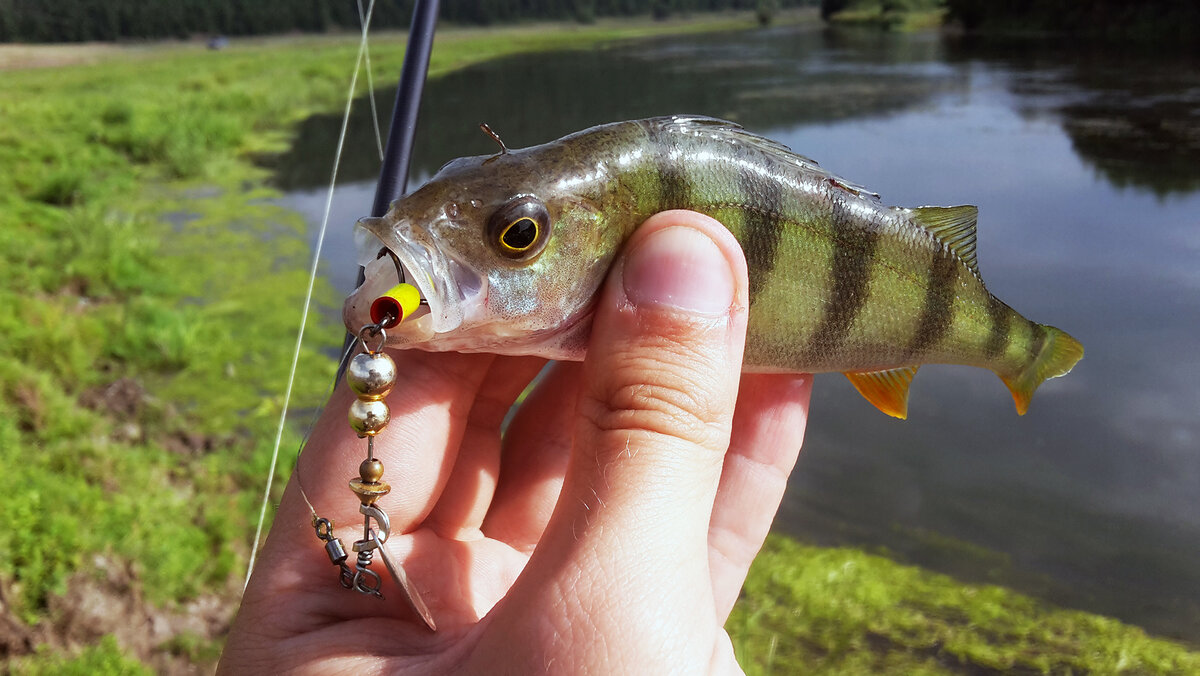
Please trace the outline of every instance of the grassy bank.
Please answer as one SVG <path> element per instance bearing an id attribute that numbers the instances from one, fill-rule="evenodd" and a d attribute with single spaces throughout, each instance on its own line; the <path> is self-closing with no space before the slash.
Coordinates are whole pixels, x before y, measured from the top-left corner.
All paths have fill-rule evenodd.
<path id="1" fill-rule="evenodd" d="M 300 216 L 271 205 L 266 172 L 251 159 L 285 149 L 296 123 L 312 113 L 339 109 L 357 48 L 351 35 L 240 41 L 217 53 L 190 43 L 88 51 L 92 63 L 0 73 L 0 407 L 0 511 L 6 518 L 0 541 L 0 655 L 16 673 L 133 673 L 212 665 L 236 600 L 291 349 L 308 255 Z M 945 651 L 964 664 L 1066 665 L 1074 645 L 1097 671 L 1120 663 L 1091 657 L 1096 650 L 1125 651 L 1143 671 L 1167 673 L 1195 656 L 1102 618 L 1071 613 L 1068 646 L 1037 627 L 1060 615 L 1000 590 L 978 590 L 849 551 L 804 549 L 776 540 L 757 566 L 730 627 L 744 665 L 764 672 L 785 673 L 806 662 L 849 671 L 865 664 L 928 665 Z M 529 27 L 445 32 L 433 56 L 433 74 L 515 51 L 585 47 L 606 41 L 752 25 L 746 16 L 667 23 L 601 22 L 589 27 Z M 315 406 L 332 376 L 332 366 L 319 352 L 341 335 L 314 312 L 311 336 L 301 360 L 298 408 Z M 381 34 L 372 38 L 376 81 L 392 81 L 399 70 L 404 36 Z M 297 437 L 292 433 L 284 443 L 285 476 Z M 318 303 L 337 304 L 331 289 L 320 287 Z M 1026 653 L 1053 656 L 1044 662 L 1026 660 Z M 311 150 L 332 159 L 332 147 Z"/>
<path id="2" fill-rule="evenodd" d="M 944 0 L 850 0 L 840 3 L 842 7 L 828 18 L 834 25 L 879 27 L 887 30 L 910 31 L 935 29 L 942 25 L 946 13 Z"/>

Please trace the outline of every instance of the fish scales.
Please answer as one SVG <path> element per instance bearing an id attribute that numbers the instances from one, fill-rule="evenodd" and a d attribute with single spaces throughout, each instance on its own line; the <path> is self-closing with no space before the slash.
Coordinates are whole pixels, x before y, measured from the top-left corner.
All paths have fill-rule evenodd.
<path id="1" fill-rule="evenodd" d="M 986 290 L 975 264 L 975 207 L 889 207 L 872 193 L 830 173 L 779 144 L 713 118 L 675 116 L 602 125 L 541 146 L 452 161 L 425 186 L 394 204 L 387 217 L 363 220 L 368 265 L 380 247 L 394 252 L 427 299 L 430 312 L 389 332 L 389 344 L 426 349 L 532 354 L 561 359 L 583 358 L 594 296 L 622 243 L 653 213 L 682 207 L 710 215 L 728 227 L 743 247 L 749 271 L 749 319 L 744 369 L 755 372 L 842 372 L 885 413 L 904 417 L 908 385 L 918 364 L 949 363 L 991 368 L 1006 382 L 1021 413 L 1040 382 L 1066 373 L 1083 354 L 1080 344 L 1062 331 L 1027 320 Z M 363 308 L 386 287 L 387 265 L 368 266 L 368 281 L 346 301 L 347 326 L 363 326 Z"/>

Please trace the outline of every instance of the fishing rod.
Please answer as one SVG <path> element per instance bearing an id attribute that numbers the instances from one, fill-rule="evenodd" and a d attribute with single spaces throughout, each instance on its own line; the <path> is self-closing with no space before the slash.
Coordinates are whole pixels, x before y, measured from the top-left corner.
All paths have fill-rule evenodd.
<path id="1" fill-rule="evenodd" d="M 374 198 L 371 216 L 380 217 L 385 215 L 392 202 L 406 192 L 412 149 L 414 143 L 420 103 L 427 74 L 436 25 L 439 0 L 417 0 L 399 82 L 383 160 Z M 363 281 L 363 269 L 359 267 L 359 284 Z"/>
<path id="2" fill-rule="evenodd" d="M 440 0 L 417 0 L 415 5 L 382 162 L 371 211 L 371 217 L 383 217 L 393 202 L 407 192 L 407 184 L 421 101 L 435 33 Z M 357 336 L 347 330 L 342 352 L 345 356 Z M 348 362 L 344 357 L 338 367 L 334 383 L 342 381 Z M 365 267 L 358 266 L 356 288 L 365 282 Z"/>

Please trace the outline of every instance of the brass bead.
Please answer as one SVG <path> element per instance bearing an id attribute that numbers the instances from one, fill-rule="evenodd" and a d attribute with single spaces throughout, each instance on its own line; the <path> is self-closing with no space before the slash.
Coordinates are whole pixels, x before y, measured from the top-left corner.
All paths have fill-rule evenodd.
<path id="1" fill-rule="evenodd" d="M 384 472 L 384 465 L 379 459 L 369 459 L 363 461 L 360 465 L 359 471 L 361 480 L 367 483 L 375 483 L 379 482 Z"/>
<path id="2" fill-rule="evenodd" d="M 379 433 L 388 423 L 390 419 L 390 412 L 386 403 L 376 400 L 357 400 L 350 405 L 349 412 L 349 421 L 352 428 L 360 437 L 373 436 Z"/>
<path id="3" fill-rule="evenodd" d="M 377 353 L 360 353 L 353 358 L 346 372 L 346 380 L 351 389 L 355 392 L 359 399 L 368 400 L 378 400 L 383 398 L 390 392 L 397 378 L 397 366 L 391 357 L 384 352 Z"/>
<path id="4" fill-rule="evenodd" d="M 357 494 L 364 505 L 371 505 L 377 500 L 390 492 L 390 486 L 385 482 L 365 482 L 358 478 L 352 478 L 349 482 L 350 489 Z"/>

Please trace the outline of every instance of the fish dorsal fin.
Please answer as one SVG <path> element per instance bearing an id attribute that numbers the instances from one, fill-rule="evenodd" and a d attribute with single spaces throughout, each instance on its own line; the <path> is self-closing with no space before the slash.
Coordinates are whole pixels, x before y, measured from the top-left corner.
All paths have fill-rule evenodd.
<path id="1" fill-rule="evenodd" d="M 965 205 L 950 207 L 939 207 L 927 206 L 913 208 L 909 210 L 915 219 L 940 241 L 956 253 L 978 277 L 979 273 L 976 256 L 976 229 L 978 210 L 976 206 Z"/>
<path id="2" fill-rule="evenodd" d="M 885 414 L 904 420 L 907 416 L 907 401 L 910 384 L 919 366 L 910 366 L 881 371 L 865 372 L 845 372 L 844 374 L 861 395 Z"/>

